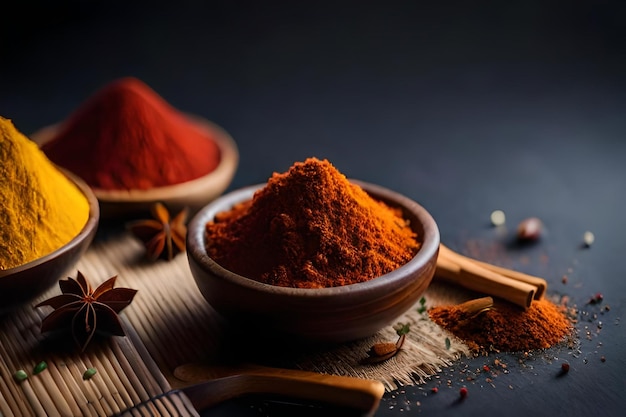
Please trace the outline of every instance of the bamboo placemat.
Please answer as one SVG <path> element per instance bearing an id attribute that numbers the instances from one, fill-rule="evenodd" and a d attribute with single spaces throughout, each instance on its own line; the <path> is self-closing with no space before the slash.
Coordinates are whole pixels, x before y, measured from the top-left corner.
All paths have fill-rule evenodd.
<path id="1" fill-rule="evenodd" d="M 121 314 L 128 337 L 115 337 L 94 341 L 83 354 L 38 331 L 41 321 L 49 311 L 31 307 L 38 302 L 60 292 L 57 285 L 30 305 L 0 319 L 0 416 L 106 416 L 121 415 L 136 416 L 151 415 L 198 416 L 184 394 L 171 388 L 173 370 L 179 365 L 191 362 L 216 362 L 229 343 L 227 328 L 197 289 L 184 254 L 180 254 L 171 261 L 146 262 L 142 245 L 125 231 L 98 238 L 68 276 L 76 277 L 76 270 L 80 270 L 94 286 L 117 274 L 116 287 L 127 287 L 139 290 L 133 301 Z M 461 356 L 470 354 L 467 346 L 432 323 L 423 312 L 418 312 L 419 304 L 397 320 L 411 323 L 411 328 L 402 351 L 389 361 L 376 365 L 360 365 L 359 360 L 366 356 L 371 345 L 379 341 L 395 341 L 397 337 L 391 325 L 368 339 L 318 351 L 281 353 L 275 357 L 260 357 L 253 353 L 265 340 L 247 340 L 251 357 L 241 357 L 242 362 L 252 360 L 272 365 L 381 380 L 389 391 L 402 386 L 422 383 Z M 463 294 L 447 287 L 435 284 L 425 293 L 426 306 L 455 303 L 462 299 Z M 48 369 L 19 383 L 12 378 L 17 369 L 31 370 L 41 360 L 48 362 Z M 98 372 L 92 379 L 84 381 L 81 374 L 89 367 L 95 367 Z"/>
<path id="2" fill-rule="evenodd" d="M 182 393 L 173 391 L 132 328 L 123 319 L 128 336 L 98 340 L 81 353 L 77 352 L 70 337 L 56 335 L 51 337 L 41 335 L 39 327 L 45 313 L 31 307 L 26 307 L 0 319 L 0 416 L 110 416 L 114 415 L 133 416 L 156 415 L 181 416 L 199 416 L 192 405 Z M 26 380 L 18 382 L 12 377 L 19 368 L 29 374 Z M 33 368 L 41 361 L 47 362 L 47 368 L 40 373 L 33 375 Z M 96 368 L 97 374 L 88 380 L 83 379 L 83 372 L 89 368 Z"/>

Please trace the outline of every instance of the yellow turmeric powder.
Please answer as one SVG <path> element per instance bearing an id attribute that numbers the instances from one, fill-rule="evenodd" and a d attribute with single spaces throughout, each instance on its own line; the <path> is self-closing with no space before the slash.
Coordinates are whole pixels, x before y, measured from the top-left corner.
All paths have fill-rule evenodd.
<path id="1" fill-rule="evenodd" d="M 0 117 L 0 271 L 16 267 L 44 256 L 58 249 L 78 235 L 88 220 L 89 212 L 89 203 L 84 195 L 45 155 L 34 142 L 30 140 L 16 129 L 11 120 Z"/>

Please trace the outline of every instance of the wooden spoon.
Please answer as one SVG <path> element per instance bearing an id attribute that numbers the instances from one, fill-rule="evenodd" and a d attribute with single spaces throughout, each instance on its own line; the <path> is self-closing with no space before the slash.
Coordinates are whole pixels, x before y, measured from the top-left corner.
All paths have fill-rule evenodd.
<path id="1" fill-rule="evenodd" d="M 180 385 L 172 387 L 183 390 L 197 409 L 201 410 L 216 405 L 221 402 L 246 394 L 275 394 L 292 398 L 315 401 L 333 405 L 347 407 L 362 411 L 368 415 L 374 414 L 384 393 L 384 386 L 380 381 L 297 370 L 274 368 L 250 364 L 233 366 L 221 366 L 198 363 L 189 363 L 177 367 L 174 371 L 174 376 L 180 381 Z"/>

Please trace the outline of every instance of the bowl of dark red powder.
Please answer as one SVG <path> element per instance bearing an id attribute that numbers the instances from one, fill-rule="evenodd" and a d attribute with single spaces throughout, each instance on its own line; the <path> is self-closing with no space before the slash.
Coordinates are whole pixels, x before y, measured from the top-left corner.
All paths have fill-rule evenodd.
<path id="1" fill-rule="evenodd" d="M 434 275 L 440 239 L 437 224 L 427 210 L 413 200 L 381 186 L 346 178 L 327 160 L 309 158 L 302 162 L 297 162 L 284 173 L 274 173 L 266 183 L 246 187 L 226 194 L 201 209 L 188 224 L 187 254 L 192 274 L 199 289 L 210 305 L 228 321 L 249 331 L 306 342 L 339 343 L 364 338 L 391 324 L 418 301 Z"/>
<path id="2" fill-rule="evenodd" d="M 238 163 L 238 149 L 232 137 L 218 125 L 203 118 L 178 111 L 144 82 L 132 77 L 124 77 L 105 85 L 90 96 L 62 122 L 42 129 L 31 136 L 53 162 L 79 177 L 91 187 L 99 200 L 102 217 L 110 217 L 120 215 L 146 213 L 157 201 L 165 204 L 170 210 L 177 211 L 187 208 L 193 213 L 223 193 L 233 179 Z"/>

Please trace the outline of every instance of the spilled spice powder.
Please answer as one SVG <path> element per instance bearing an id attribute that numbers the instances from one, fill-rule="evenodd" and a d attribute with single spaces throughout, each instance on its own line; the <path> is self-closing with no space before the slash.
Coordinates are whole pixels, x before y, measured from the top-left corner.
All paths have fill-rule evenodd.
<path id="1" fill-rule="evenodd" d="M 466 310 L 458 306 L 439 306 L 431 308 L 428 312 L 430 317 L 433 321 L 459 338 L 465 341 L 473 351 L 485 351 L 492 350 L 512 352 L 526 351 L 551 347 L 562 341 L 571 332 L 572 324 L 564 307 L 560 307 L 546 299 L 534 300 L 532 304 L 527 310 L 523 311 L 516 306 L 505 302 L 496 303 L 494 308 L 475 317 L 468 318 Z"/>
<path id="2" fill-rule="evenodd" d="M 352 183 L 327 160 L 309 158 L 302 162 L 297 162 L 285 173 L 274 173 L 265 186 L 257 191 L 251 199 L 217 215 L 215 219 L 206 225 L 207 253 L 221 266 L 241 275 L 272 285 L 303 288 L 318 288 L 340 286 L 369 280 L 395 270 L 411 259 L 419 248 L 416 234 L 402 216 L 401 211 L 371 197 L 360 187 Z"/>

